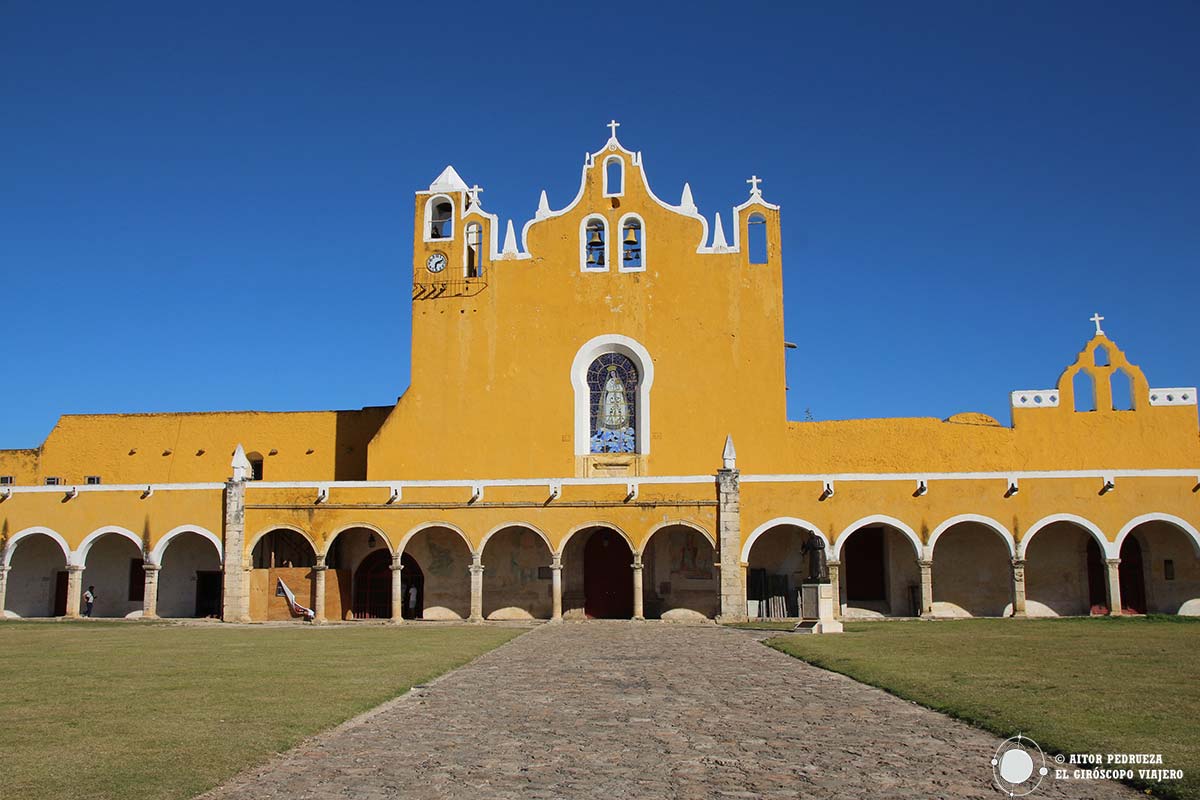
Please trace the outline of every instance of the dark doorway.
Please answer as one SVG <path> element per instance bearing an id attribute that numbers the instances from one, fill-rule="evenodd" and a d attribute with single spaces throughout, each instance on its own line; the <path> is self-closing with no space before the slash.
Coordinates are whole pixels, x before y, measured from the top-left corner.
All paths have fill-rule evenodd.
<path id="1" fill-rule="evenodd" d="M 584 550 L 584 576 L 585 614 L 591 618 L 626 619 L 632 618 L 633 606 L 633 591 L 632 552 L 622 536 L 609 529 L 596 529 L 591 533 Z"/>
<path id="2" fill-rule="evenodd" d="M 858 530 L 851 534 L 845 545 L 842 558 L 846 566 L 846 601 L 886 602 L 884 543 L 884 529 L 876 527 Z"/>
<path id="3" fill-rule="evenodd" d="M 66 571 L 60 571 L 56 573 L 53 615 L 57 617 L 65 616 L 67 612 L 67 605 L 69 573 Z"/>
<path id="4" fill-rule="evenodd" d="M 1140 545 L 1133 535 L 1129 535 L 1120 550 L 1119 581 L 1123 613 L 1138 614 L 1146 614 L 1146 597 L 1143 559 Z"/>
<path id="5" fill-rule="evenodd" d="M 196 575 L 196 603 L 195 616 L 199 618 L 221 617 L 222 585 L 222 574 L 221 570 L 203 571 L 197 570 Z"/>
<path id="6" fill-rule="evenodd" d="M 402 618 L 407 619 L 420 619 L 423 615 L 424 598 L 423 593 L 424 580 L 423 573 L 416 560 L 406 552 L 402 556 L 403 569 L 401 573 L 403 605 L 402 610 Z"/>
<path id="7" fill-rule="evenodd" d="M 1104 615 L 1109 613 L 1107 594 L 1107 582 L 1104 558 L 1100 548 L 1095 539 L 1089 535 L 1087 539 L 1087 565 L 1088 587 L 1090 614 L 1095 615 Z"/>
<path id="8" fill-rule="evenodd" d="M 352 611 L 354 619 L 388 619 L 391 615 L 391 570 L 392 558 L 389 550 L 382 549 L 371 552 L 363 559 L 354 574 Z"/>

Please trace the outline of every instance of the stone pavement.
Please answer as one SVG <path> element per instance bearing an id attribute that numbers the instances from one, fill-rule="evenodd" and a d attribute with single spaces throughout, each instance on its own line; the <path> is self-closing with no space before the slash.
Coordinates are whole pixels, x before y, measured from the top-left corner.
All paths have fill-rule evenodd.
<path id="1" fill-rule="evenodd" d="M 208 800 L 342 798 L 760 798 L 1005 798 L 991 783 L 990 760 L 1000 740 L 959 722 L 769 649 L 745 633 L 713 626 L 593 621 L 541 626 L 468 665 L 244 773 L 205 796 Z M 1111 783 L 1054 784 L 1052 773 L 1032 797 L 1133 798 L 1136 792 Z"/>

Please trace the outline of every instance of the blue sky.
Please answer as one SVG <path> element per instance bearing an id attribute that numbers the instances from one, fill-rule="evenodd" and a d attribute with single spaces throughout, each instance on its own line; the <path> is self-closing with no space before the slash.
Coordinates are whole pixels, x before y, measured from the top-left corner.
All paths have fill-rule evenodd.
<path id="1" fill-rule="evenodd" d="M 1196 329 L 1200 268 L 1200 4 L 1164 3 L 690 3 L 635 6 L 500 3 L 0 4 L 0 303 L 4 316 L 0 447 L 36 447 L 62 413 L 249 409 L 326 409 L 391 404 L 407 385 L 412 196 L 451 162 L 468 182 L 482 184 L 484 207 L 519 224 L 532 215 L 543 187 L 556 208 L 574 197 L 583 154 L 602 145 L 614 116 L 624 145 L 644 152 L 648 175 L 659 196 L 675 201 L 685 179 L 708 217 L 745 199 L 749 174 L 762 175 L 765 198 L 783 206 L 786 335 L 801 346 L 789 354 L 790 417 L 944 416 L 974 409 L 1008 422 L 1008 391 L 1050 386 L 1090 335 L 1092 312 L 1157 387 L 1200 383 Z"/>

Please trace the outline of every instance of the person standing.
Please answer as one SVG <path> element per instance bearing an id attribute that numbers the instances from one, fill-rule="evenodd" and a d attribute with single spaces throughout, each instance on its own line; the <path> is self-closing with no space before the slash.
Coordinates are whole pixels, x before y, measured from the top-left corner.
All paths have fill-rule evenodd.
<path id="1" fill-rule="evenodd" d="M 84 606 L 83 617 L 91 617 L 96 597 L 94 585 L 90 585 L 84 595 Z"/>

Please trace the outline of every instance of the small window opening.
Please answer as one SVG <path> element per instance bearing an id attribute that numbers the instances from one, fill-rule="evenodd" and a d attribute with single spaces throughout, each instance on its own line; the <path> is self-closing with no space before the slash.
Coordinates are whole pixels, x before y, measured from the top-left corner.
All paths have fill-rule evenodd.
<path id="1" fill-rule="evenodd" d="M 430 223 L 430 239 L 446 239 L 451 237 L 453 205 L 448 201 L 440 201 L 434 205 Z"/>
<path id="2" fill-rule="evenodd" d="M 633 218 L 625 222 L 622 237 L 622 269 L 640 269 L 644 267 L 643 256 L 643 233 L 641 223 Z"/>
<path id="3" fill-rule="evenodd" d="M 1095 411 L 1094 384 L 1092 376 L 1084 370 L 1078 370 L 1073 379 L 1074 401 L 1074 411 Z"/>
<path id="4" fill-rule="evenodd" d="M 1101 345 L 1096 348 L 1093 353 L 1095 366 L 1110 366 L 1111 362 L 1109 352 L 1106 346 Z"/>
<path id="5" fill-rule="evenodd" d="M 8 475 L 0 475 L 0 486 L 5 486 L 14 485 L 14 476 Z"/>
<path id="6" fill-rule="evenodd" d="M 62 479 L 58 477 L 46 477 L 45 480 L 45 485 L 49 486 L 53 486 L 62 485 Z"/>
<path id="7" fill-rule="evenodd" d="M 482 278 L 483 270 L 482 226 L 478 223 L 473 223 L 467 226 L 465 234 L 466 244 L 466 278 Z"/>
<path id="8" fill-rule="evenodd" d="M 85 478 L 86 485 L 99 485 L 102 483 L 101 476 L 90 475 Z"/>
<path id="9" fill-rule="evenodd" d="M 1164 580 L 1171 581 L 1175 580 L 1175 567 L 1173 559 L 1165 559 L 1163 563 L 1164 571 Z"/>
<path id="10" fill-rule="evenodd" d="M 614 156 L 605 161 L 604 184 L 604 196 L 616 196 L 623 195 L 623 187 L 624 165 L 622 160 L 618 157 Z"/>
<path id="11" fill-rule="evenodd" d="M 252 480 L 261 481 L 264 475 L 264 459 L 259 453 L 250 453 L 247 457 L 252 469 Z"/>
<path id="12" fill-rule="evenodd" d="M 753 214 L 748 221 L 748 230 L 747 234 L 749 255 L 751 264 L 768 264 L 767 232 L 765 218 L 759 214 Z"/>
<path id="13" fill-rule="evenodd" d="M 1132 382 L 1128 373 L 1121 368 L 1112 373 L 1110 386 L 1111 387 L 1112 410 L 1134 410 Z"/>
<path id="14" fill-rule="evenodd" d="M 144 601 L 145 582 L 145 575 L 144 562 L 140 559 L 131 559 L 130 562 L 128 592 L 128 600 L 132 602 L 140 602 Z"/>
<path id="15" fill-rule="evenodd" d="M 585 232 L 586 269 L 606 269 L 605 257 L 606 251 L 606 226 L 604 221 L 596 219 L 588 221 Z"/>

